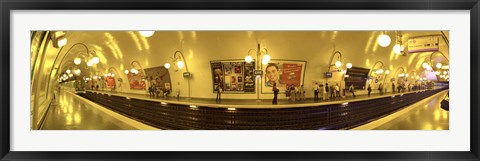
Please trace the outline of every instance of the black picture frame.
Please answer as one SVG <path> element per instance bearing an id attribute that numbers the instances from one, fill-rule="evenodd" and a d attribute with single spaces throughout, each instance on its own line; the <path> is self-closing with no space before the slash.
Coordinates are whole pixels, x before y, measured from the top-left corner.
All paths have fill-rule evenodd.
<path id="1" fill-rule="evenodd" d="M 2 24 L 0 48 L 2 52 L 0 60 L 1 64 L 0 74 L 2 78 L 0 82 L 0 89 L 2 97 L 0 99 L 1 106 L 0 111 L 0 157 L 2 161 L 33 160 L 31 161 L 50 160 L 137 160 L 223 160 L 293 160 L 397 160 L 475 160 L 479 160 L 479 125 L 478 94 L 480 90 L 478 85 L 479 67 L 479 24 L 478 0 L 339 0 L 335 1 L 329 0 L 305 0 L 301 1 L 287 0 L 232 0 L 228 1 L 216 0 L 121 0 L 71 0 L 67 1 L 53 0 L 0 0 L 1 11 L 0 15 Z M 89 9 L 113 10 L 120 9 L 134 10 L 180 9 L 184 10 L 189 9 L 236 10 L 245 9 L 281 9 L 304 10 L 358 10 L 362 9 L 373 10 L 470 10 L 470 42 L 471 86 L 470 97 L 471 103 L 470 112 L 470 151 L 452 152 L 453 151 L 437 152 L 422 151 L 416 152 L 412 151 L 394 152 L 275 152 L 207 152 L 203 151 L 193 152 L 75 152 L 46 152 L 10 151 L 10 112 L 11 100 L 10 91 L 13 90 L 10 85 L 12 81 L 10 67 L 11 24 L 10 13 L 14 10 L 81 10 Z"/>

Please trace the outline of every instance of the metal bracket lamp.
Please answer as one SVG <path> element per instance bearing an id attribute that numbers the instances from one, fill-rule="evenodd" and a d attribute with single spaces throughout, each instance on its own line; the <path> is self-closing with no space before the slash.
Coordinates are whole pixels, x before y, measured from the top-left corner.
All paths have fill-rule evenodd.
<path id="1" fill-rule="evenodd" d="M 130 65 L 131 65 L 131 69 L 129 71 L 128 69 L 124 71 L 126 75 L 127 74 L 132 73 L 130 74 L 135 75 L 139 74 L 139 70 L 138 69 L 142 70 L 143 72 L 143 69 L 141 65 L 138 61 L 132 61 Z M 135 67 L 136 64 L 139 67 Z"/>
<path id="2" fill-rule="evenodd" d="M 257 44 L 257 49 L 250 49 L 247 54 L 246 58 L 245 56 L 245 60 L 247 63 L 251 63 L 253 61 L 253 57 L 250 55 L 251 51 L 255 51 L 256 60 L 260 60 L 258 58 L 262 55 L 262 51 L 264 51 L 263 58 L 262 56 L 262 61 L 261 61 L 263 65 L 267 65 L 270 62 L 271 58 L 269 54 L 268 55 L 268 50 L 265 48 L 260 48 L 260 44 Z"/>
<path id="3" fill-rule="evenodd" d="M 173 65 L 177 68 L 173 71 L 177 72 L 180 69 L 186 68 L 186 72 L 188 72 L 188 68 L 185 62 L 185 59 L 182 52 L 177 50 L 176 52 L 175 50 L 173 57 L 168 58 L 173 62 Z M 164 67 L 168 69 L 172 66 L 168 62 L 164 64 Z"/>

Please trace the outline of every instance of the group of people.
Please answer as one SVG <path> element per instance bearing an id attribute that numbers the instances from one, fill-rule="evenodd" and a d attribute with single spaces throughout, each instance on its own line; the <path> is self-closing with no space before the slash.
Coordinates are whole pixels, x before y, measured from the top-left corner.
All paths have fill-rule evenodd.
<path id="1" fill-rule="evenodd" d="M 305 90 L 303 85 L 297 86 L 296 86 L 293 84 L 291 84 L 286 90 L 286 96 L 289 97 L 289 100 L 294 101 L 301 101 L 306 99 L 305 96 Z"/>
<path id="2" fill-rule="evenodd" d="M 148 87 L 148 91 L 151 97 L 152 96 L 156 96 L 167 97 L 169 95 L 171 91 L 168 89 L 163 88 L 161 87 L 157 88 L 157 85 L 154 83 L 153 82 L 149 88 Z"/>

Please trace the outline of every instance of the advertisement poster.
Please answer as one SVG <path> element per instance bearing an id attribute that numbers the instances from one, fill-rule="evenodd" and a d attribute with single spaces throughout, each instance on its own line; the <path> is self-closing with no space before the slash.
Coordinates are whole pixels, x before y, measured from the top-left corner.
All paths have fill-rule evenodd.
<path id="1" fill-rule="evenodd" d="M 298 86 L 303 84 L 306 64 L 306 61 L 288 60 L 276 60 L 272 59 L 267 65 L 262 65 L 262 70 L 264 71 L 264 75 L 262 78 L 262 93 L 273 93 L 272 88 L 275 82 L 281 93 L 285 92 L 287 86 L 292 86 L 290 85 Z"/>
<path id="2" fill-rule="evenodd" d="M 114 89 L 116 86 L 116 82 L 114 77 L 105 77 L 106 87 L 110 89 Z"/>
<path id="3" fill-rule="evenodd" d="M 157 90 L 162 89 L 170 89 L 170 85 L 171 81 L 170 76 L 168 71 L 165 67 L 161 66 L 157 67 L 148 68 L 144 69 L 146 76 L 146 80 L 150 82 L 150 85 L 154 85 L 157 89 Z M 165 85 L 168 84 L 168 86 Z"/>
<path id="4" fill-rule="evenodd" d="M 144 77 L 143 71 L 142 70 L 138 70 L 138 74 L 134 74 L 131 72 L 130 71 L 127 75 L 130 87 L 130 89 L 137 89 L 144 90 L 146 89 L 146 85 L 144 80 L 142 80 L 142 77 Z"/>
<path id="5" fill-rule="evenodd" d="M 255 93 L 255 85 L 253 73 L 254 69 L 255 62 L 247 63 L 242 60 L 236 60 L 226 61 L 228 60 L 223 61 L 211 61 L 212 74 L 213 88 L 212 87 L 214 94 L 218 85 L 222 85 L 224 93 Z"/>

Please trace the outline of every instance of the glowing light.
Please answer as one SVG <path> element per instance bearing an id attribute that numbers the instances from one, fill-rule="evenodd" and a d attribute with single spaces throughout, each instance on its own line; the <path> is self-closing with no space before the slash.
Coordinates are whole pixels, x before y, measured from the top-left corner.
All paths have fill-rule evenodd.
<path id="1" fill-rule="evenodd" d="M 170 67 L 170 63 L 165 63 L 164 67 L 167 69 L 171 68 Z"/>
<path id="2" fill-rule="evenodd" d="M 184 62 L 182 61 L 178 61 L 177 63 L 177 67 L 180 69 L 182 69 L 184 66 Z"/>
<path id="3" fill-rule="evenodd" d="M 252 56 L 248 55 L 245 57 L 245 61 L 248 63 L 251 63 L 253 59 Z"/>
<path id="4" fill-rule="evenodd" d="M 72 77 L 73 77 L 73 74 L 70 74 L 67 76 Z"/>
<path id="5" fill-rule="evenodd" d="M 386 70 L 385 73 L 388 74 L 389 74 L 389 70 Z"/>
<path id="6" fill-rule="evenodd" d="M 435 74 L 438 75 L 441 73 L 437 71 L 436 70 Z"/>
<path id="7" fill-rule="evenodd" d="M 58 40 L 58 46 L 61 47 L 67 44 L 67 39 L 64 37 Z"/>
<path id="8" fill-rule="evenodd" d="M 349 69 L 353 66 L 352 63 L 348 63 L 347 62 L 346 67 Z"/>
<path id="9" fill-rule="evenodd" d="M 401 44 L 396 44 L 393 48 L 394 53 L 396 54 L 400 54 L 401 52 L 401 50 L 403 46 L 399 45 Z"/>
<path id="10" fill-rule="evenodd" d="M 444 71 L 443 74 L 447 74 L 447 71 Z"/>
<path id="11" fill-rule="evenodd" d="M 140 34 L 145 37 L 150 37 L 156 32 L 154 31 L 139 31 Z"/>
<path id="12" fill-rule="evenodd" d="M 135 73 L 136 70 L 133 68 L 129 71 L 132 73 Z"/>
<path id="13" fill-rule="evenodd" d="M 263 58 L 262 63 L 264 65 L 266 65 L 270 62 L 268 61 L 264 59 Z"/>
<path id="14" fill-rule="evenodd" d="M 87 66 L 92 66 L 93 64 L 93 62 L 92 61 L 88 61 L 87 64 Z"/>
<path id="15" fill-rule="evenodd" d="M 377 40 L 379 45 L 383 47 L 386 47 L 390 45 L 391 41 L 390 37 L 387 35 L 383 34 L 379 36 Z"/>
<path id="16" fill-rule="evenodd" d="M 94 64 L 98 64 L 100 60 L 99 59 L 98 57 L 93 57 L 92 60 L 93 65 Z"/>
<path id="17" fill-rule="evenodd" d="M 127 74 L 130 72 L 127 70 L 125 70 L 124 73 Z"/>
<path id="18" fill-rule="evenodd" d="M 112 72 L 111 77 L 115 77 L 115 73 L 114 75 Z"/>
<path id="19" fill-rule="evenodd" d="M 428 66 L 428 63 L 424 62 L 422 65 L 423 68 L 428 68 L 429 64 Z"/>
<path id="20" fill-rule="evenodd" d="M 237 109 L 235 108 L 227 108 L 227 110 L 231 111 L 235 111 Z"/>
<path id="21" fill-rule="evenodd" d="M 437 63 L 436 65 L 437 69 L 439 69 L 443 66 L 442 65 L 441 63 Z"/>
<path id="22" fill-rule="evenodd" d="M 69 70 L 68 68 L 66 71 L 67 74 L 70 74 L 71 72 L 70 68 Z"/>
<path id="23" fill-rule="evenodd" d="M 75 58 L 74 61 L 75 64 L 78 65 L 81 63 L 81 59 L 79 58 Z"/>
<path id="24" fill-rule="evenodd" d="M 335 63 L 335 65 L 337 68 L 341 66 L 343 64 L 341 62 L 337 60 Z"/>

